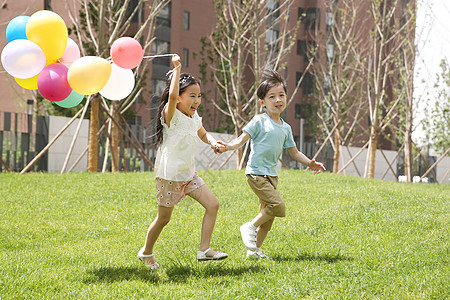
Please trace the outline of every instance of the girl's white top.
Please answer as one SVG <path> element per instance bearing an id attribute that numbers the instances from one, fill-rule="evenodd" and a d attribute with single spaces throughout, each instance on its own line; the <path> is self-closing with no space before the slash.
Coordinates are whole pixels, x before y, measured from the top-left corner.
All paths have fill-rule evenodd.
<path id="1" fill-rule="evenodd" d="M 167 180 L 178 181 L 189 181 L 193 179 L 195 171 L 195 157 L 196 145 L 199 138 L 197 132 L 202 126 L 202 118 L 195 112 L 192 118 L 185 115 L 177 109 L 176 110 L 170 122 L 170 128 L 164 121 L 164 114 L 162 114 L 160 122 L 163 124 L 163 140 L 157 151 L 155 166 L 155 178 L 159 178 Z"/>

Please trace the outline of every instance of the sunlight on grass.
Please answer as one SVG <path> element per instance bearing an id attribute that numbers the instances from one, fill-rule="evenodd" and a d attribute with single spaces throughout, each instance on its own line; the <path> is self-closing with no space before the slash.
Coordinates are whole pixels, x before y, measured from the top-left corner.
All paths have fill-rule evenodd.
<path id="1" fill-rule="evenodd" d="M 315 298 L 445 299 L 449 297 L 449 221 L 450 185 L 402 184 L 326 173 L 314 176 L 309 172 L 283 169 L 280 173 L 279 191 L 287 205 L 287 217 L 276 220 L 263 248 L 273 261 L 255 261 L 246 259 L 238 228 L 257 214 L 257 200 L 245 181 L 245 174 L 240 171 L 201 171 L 201 175 L 221 203 L 211 247 L 229 254 L 228 260 L 216 262 L 197 262 L 195 257 L 199 241 L 203 207 L 188 197 L 176 207 L 171 221 L 163 231 L 155 247 L 155 256 L 162 268 L 157 271 L 151 271 L 142 266 L 136 255 L 143 242 L 148 226 L 157 213 L 153 173 L 94 174 L 90 173 L 50 174 L 0 174 L 0 248 L 0 299 L 49 298 L 80 299 L 121 299 L 140 298 L 163 299 L 280 299 Z"/>

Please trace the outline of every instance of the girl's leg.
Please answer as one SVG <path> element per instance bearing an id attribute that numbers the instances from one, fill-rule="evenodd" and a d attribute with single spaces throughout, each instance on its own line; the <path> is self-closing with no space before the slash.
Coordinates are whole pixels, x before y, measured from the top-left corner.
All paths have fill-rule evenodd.
<path id="1" fill-rule="evenodd" d="M 217 199 L 211 191 L 206 185 L 202 185 L 200 188 L 196 189 L 188 194 L 191 197 L 200 203 L 206 210 L 202 221 L 201 238 L 200 244 L 199 251 L 204 251 L 210 247 L 211 238 L 217 215 L 219 207 L 219 203 Z M 216 254 L 215 250 L 207 252 L 207 256 L 212 256 Z"/>
<path id="2" fill-rule="evenodd" d="M 153 248 L 156 241 L 165 225 L 167 225 L 171 218 L 172 213 L 174 207 L 170 207 L 158 206 L 158 212 L 156 217 L 149 227 L 146 238 L 144 248 L 143 254 L 148 255 L 153 253 Z M 155 263 L 154 256 L 149 258 L 144 258 L 144 263 L 147 264 L 146 262 Z"/>

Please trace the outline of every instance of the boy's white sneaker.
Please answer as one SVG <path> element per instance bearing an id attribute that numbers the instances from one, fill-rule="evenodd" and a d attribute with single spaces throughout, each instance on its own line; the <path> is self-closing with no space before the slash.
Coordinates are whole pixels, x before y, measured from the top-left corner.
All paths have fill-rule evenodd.
<path id="1" fill-rule="evenodd" d="M 247 250 L 247 258 L 256 259 L 263 259 L 272 260 L 268 256 L 264 254 L 260 251 L 255 251 Z"/>
<path id="2" fill-rule="evenodd" d="M 256 246 L 256 230 L 251 227 L 255 227 L 250 223 L 246 223 L 240 227 L 240 230 L 243 242 L 246 247 L 250 250 L 255 251 L 257 247 Z"/>

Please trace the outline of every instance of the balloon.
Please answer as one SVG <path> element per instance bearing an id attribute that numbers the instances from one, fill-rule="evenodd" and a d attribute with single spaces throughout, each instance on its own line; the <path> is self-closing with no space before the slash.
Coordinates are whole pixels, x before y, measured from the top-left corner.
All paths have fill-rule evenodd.
<path id="1" fill-rule="evenodd" d="M 117 66 L 116 64 L 112 63 L 111 66 L 112 68 L 110 77 L 106 85 L 99 93 L 104 97 L 110 100 L 120 100 L 128 96 L 133 90 L 135 83 L 135 79 L 132 70 L 128 69 L 124 69 Z"/>
<path id="2" fill-rule="evenodd" d="M 8 42 L 10 42 L 17 39 L 27 39 L 26 30 L 26 26 L 28 21 L 30 17 L 28 16 L 20 16 L 13 18 L 8 24 L 6 30 L 6 35 Z"/>
<path id="3" fill-rule="evenodd" d="M 137 67 L 141 62 L 143 58 L 143 51 L 142 47 L 138 41 L 130 37 L 123 37 L 116 40 L 112 45 L 110 50 L 110 54 L 112 59 L 116 65 L 122 68 L 127 69 L 131 69 Z"/>
<path id="4" fill-rule="evenodd" d="M 80 58 L 80 50 L 77 44 L 70 38 L 68 38 L 67 44 L 64 52 L 62 56 L 62 57 L 58 60 L 69 68 L 72 63 L 79 58 Z"/>
<path id="5" fill-rule="evenodd" d="M 73 90 L 82 95 L 90 95 L 98 92 L 105 87 L 106 83 L 107 83 L 111 73 L 111 66 L 109 62 L 102 58 L 94 56 L 86 56 L 78 59 L 69 67 L 68 76 L 68 81 Z"/>
<path id="6" fill-rule="evenodd" d="M 67 80 L 67 76 L 68 68 L 62 64 L 56 63 L 48 66 L 43 69 L 39 75 L 38 80 L 38 87 L 39 91 L 44 98 L 51 101 L 60 101 L 66 99 L 70 94 L 72 90 Z"/>
<path id="7" fill-rule="evenodd" d="M 25 79 L 15 78 L 16 82 L 22 87 L 26 89 L 32 90 L 36 90 L 38 89 L 38 85 L 37 82 L 39 74 L 35 76 L 30 78 Z"/>
<path id="8" fill-rule="evenodd" d="M 63 54 L 67 45 L 68 35 L 68 31 L 63 19 L 57 14 L 51 11 L 46 10 L 42 10 L 33 14 L 28 21 L 26 27 L 26 34 L 29 40 L 35 42 L 43 51 L 48 59 L 59 59 Z"/>
<path id="9" fill-rule="evenodd" d="M 1 55 L 1 61 L 4 68 L 8 73 L 14 77 L 22 79 L 30 78 L 35 76 L 46 66 L 46 59 L 44 54 L 40 47 L 31 41 L 22 39 L 18 39 L 10 42 L 3 48 Z"/>
<path id="10" fill-rule="evenodd" d="M 72 91 L 69 96 L 65 99 L 61 101 L 55 102 L 58 106 L 65 108 L 70 108 L 78 105 L 84 99 L 84 95 L 79 94 L 76 92 L 72 90 Z"/>

